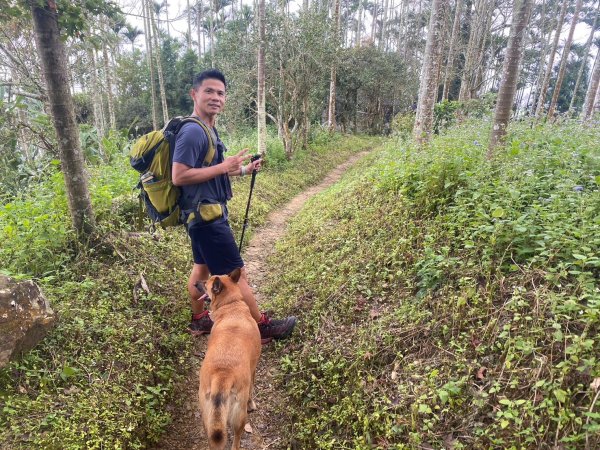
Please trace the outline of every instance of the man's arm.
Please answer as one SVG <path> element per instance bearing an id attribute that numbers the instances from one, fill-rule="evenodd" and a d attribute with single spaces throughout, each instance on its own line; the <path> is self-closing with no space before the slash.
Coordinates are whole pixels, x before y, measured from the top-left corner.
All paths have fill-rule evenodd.
<path id="1" fill-rule="evenodd" d="M 252 156 L 247 154 L 248 149 L 245 149 L 235 155 L 227 158 L 221 163 L 214 166 L 198 168 L 194 168 L 182 163 L 177 162 L 173 162 L 172 173 L 172 180 L 174 185 L 179 186 L 203 183 L 220 175 L 227 174 L 231 176 L 240 175 L 243 162 Z M 247 165 L 253 167 L 257 161 Z"/>
<path id="2" fill-rule="evenodd" d="M 173 162 L 172 173 L 172 180 L 174 185 L 179 186 L 202 183 L 214 178 L 225 173 L 224 168 L 221 167 L 223 163 L 214 166 L 199 168 L 193 168 L 182 163 Z"/>

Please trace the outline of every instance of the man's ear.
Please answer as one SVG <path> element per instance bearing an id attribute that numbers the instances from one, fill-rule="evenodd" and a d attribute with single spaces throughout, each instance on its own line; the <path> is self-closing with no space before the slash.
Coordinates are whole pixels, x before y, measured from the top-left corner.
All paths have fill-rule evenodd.
<path id="1" fill-rule="evenodd" d="M 215 277 L 214 281 L 213 282 L 211 290 L 214 295 L 216 295 L 220 293 L 223 289 L 223 284 L 220 279 L 219 277 Z"/>
<path id="2" fill-rule="evenodd" d="M 239 281 L 241 274 L 241 269 L 239 268 L 237 268 L 233 270 L 228 276 L 236 283 Z"/>

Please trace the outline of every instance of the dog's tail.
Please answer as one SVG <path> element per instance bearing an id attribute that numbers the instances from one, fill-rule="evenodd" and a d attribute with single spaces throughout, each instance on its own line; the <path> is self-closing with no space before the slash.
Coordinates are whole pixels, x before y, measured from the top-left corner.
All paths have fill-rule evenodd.
<path id="1" fill-rule="evenodd" d="M 224 449 L 227 442 L 227 425 L 229 413 L 231 389 L 233 382 L 229 379 L 217 379 L 220 377 L 215 377 L 212 382 L 210 392 L 206 394 L 206 401 L 208 407 L 206 413 L 205 423 L 210 449 Z"/>

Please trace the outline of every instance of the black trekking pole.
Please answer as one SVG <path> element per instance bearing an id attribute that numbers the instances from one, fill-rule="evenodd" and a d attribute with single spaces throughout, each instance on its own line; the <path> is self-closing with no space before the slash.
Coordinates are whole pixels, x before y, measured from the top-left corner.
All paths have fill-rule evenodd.
<path id="1" fill-rule="evenodd" d="M 256 168 L 252 173 L 250 188 L 248 200 L 241 234 L 238 250 L 241 254 L 242 245 L 244 237 L 245 231 L 248 225 L 248 217 L 251 200 L 257 172 Z M 251 161 L 255 161 L 261 157 L 260 153 L 252 156 Z"/>

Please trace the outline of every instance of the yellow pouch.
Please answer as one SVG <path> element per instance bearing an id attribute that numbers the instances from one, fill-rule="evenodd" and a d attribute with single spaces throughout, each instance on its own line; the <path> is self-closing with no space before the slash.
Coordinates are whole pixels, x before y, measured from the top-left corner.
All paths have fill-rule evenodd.
<path id="1" fill-rule="evenodd" d="M 218 204 L 200 204 L 198 208 L 199 213 L 201 218 L 203 222 L 209 222 L 217 219 L 223 216 L 223 210 L 221 204 L 217 203 Z"/>
<path id="2" fill-rule="evenodd" d="M 178 192 L 169 179 L 162 180 L 150 183 L 143 183 L 143 187 L 147 194 L 152 204 L 160 214 L 170 213 L 170 205 L 175 205 L 177 200 Z"/>

